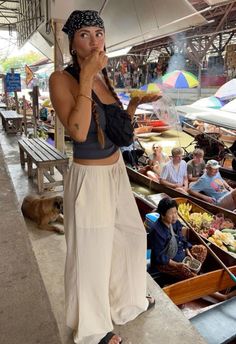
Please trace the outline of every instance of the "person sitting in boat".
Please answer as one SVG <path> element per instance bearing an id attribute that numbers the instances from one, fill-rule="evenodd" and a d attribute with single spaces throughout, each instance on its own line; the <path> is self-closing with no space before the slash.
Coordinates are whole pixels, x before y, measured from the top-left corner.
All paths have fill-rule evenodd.
<path id="1" fill-rule="evenodd" d="M 160 177 L 160 183 L 166 186 L 177 190 L 186 194 L 187 193 L 188 185 L 187 168 L 187 164 L 183 159 L 182 161 L 183 154 L 183 150 L 181 147 L 177 147 L 172 149 L 171 153 L 172 155 L 172 159 L 164 165 Z"/>
<path id="2" fill-rule="evenodd" d="M 203 263 L 207 255 L 207 248 L 203 245 L 193 245 L 187 241 L 182 232 L 182 224 L 178 219 L 177 202 L 167 196 L 160 201 L 156 210 L 160 215 L 159 219 L 151 226 L 149 237 L 149 241 L 151 246 L 151 266 L 150 273 L 158 271 L 177 277 L 179 279 L 187 279 L 196 276 L 196 273 L 191 270 L 187 264 L 183 263 L 184 258 L 187 256 L 194 258 Z"/>
<path id="3" fill-rule="evenodd" d="M 205 167 L 205 163 L 203 159 L 204 157 L 204 151 L 201 149 L 198 148 L 193 151 L 193 159 L 187 162 L 187 169 L 188 181 L 190 182 L 194 182 L 198 180 L 200 176 L 204 173 Z"/>
<path id="4" fill-rule="evenodd" d="M 153 153 L 149 156 L 149 160 L 148 163 L 150 168 L 151 169 L 147 171 L 147 176 L 151 179 L 157 181 L 159 181 L 162 169 L 167 162 L 169 161 L 169 157 L 164 153 L 162 152 L 162 148 L 159 144 L 155 143 L 154 143 L 152 147 L 152 149 Z"/>
<path id="5" fill-rule="evenodd" d="M 188 191 L 190 194 L 207 202 L 211 203 L 215 203 L 221 207 L 231 210 L 236 209 L 236 189 L 231 188 L 227 183 L 221 176 L 219 172 L 220 164 L 215 160 L 209 160 L 206 165 L 206 171 L 196 182 L 191 184 Z"/>
<path id="6" fill-rule="evenodd" d="M 123 158 L 125 162 L 133 167 L 138 167 L 139 162 L 139 158 L 143 155 L 145 151 L 137 139 L 134 139 L 133 143 L 129 146 L 125 147 L 121 147 L 120 149 L 122 153 Z"/>

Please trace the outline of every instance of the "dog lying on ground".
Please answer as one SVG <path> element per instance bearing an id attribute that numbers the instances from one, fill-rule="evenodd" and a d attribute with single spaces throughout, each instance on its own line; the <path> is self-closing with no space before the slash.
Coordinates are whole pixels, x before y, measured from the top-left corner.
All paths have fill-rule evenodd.
<path id="1" fill-rule="evenodd" d="M 63 223 L 63 198 L 60 196 L 49 197 L 41 196 L 33 196 L 29 195 L 24 198 L 21 208 L 23 215 L 27 218 L 37 223 L 39 228 L 43 230 L 54 231 L 60 234 L 64 234 L 64 231 L 60 228 L 50 223 L 57 222 Z"/>

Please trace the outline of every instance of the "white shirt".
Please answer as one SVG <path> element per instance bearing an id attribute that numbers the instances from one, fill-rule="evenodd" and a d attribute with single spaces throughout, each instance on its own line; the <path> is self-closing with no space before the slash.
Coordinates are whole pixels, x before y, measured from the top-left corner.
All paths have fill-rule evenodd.
<path id="1" fill-rule="evenodd" d="M 176 170 L 172 160 L 171 160 L 165 164 L 162 170 L 160 178 L 165 180 L 171 183 L 175 184 L 179 184 L 183 185 L 184 183 L 184 178 L 187 177 L 187 163 L 183 160 L 182 159 L 179 165 L 179 168 Z"/>

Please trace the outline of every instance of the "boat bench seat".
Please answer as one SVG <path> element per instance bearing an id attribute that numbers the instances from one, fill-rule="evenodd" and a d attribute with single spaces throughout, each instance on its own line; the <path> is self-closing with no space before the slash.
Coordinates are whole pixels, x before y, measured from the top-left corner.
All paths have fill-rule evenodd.
<path id="1" fill-rule="evenodd" d="M 53 146 L 49 144 L 44 140 L 40 139 L 32 139 L 24 138 L 18 141 L 20 153 L 20 158 L 21 166 L 25 168 L 25 163 L 27 163 L 28 171 L 28 177 L 32 179 L 36 173 L 37 178 L 38 192 L 41 193 L 46 189 L 49 188 L 64 184 L 64 177 L 69 165 L 69 158 L 64 154 L 58 150 Z M 54 168 L 58 171 L 57 176 L 54 175 Z M 33 163 L 37 167 L 33 170 Z"/>
<path id="2" fill-rule="evenodd" d="M 231 343 L 236 337 L 236 297 L 231 299 L 223 302 L 216 305 L 210 309 L 195 316 L 190 319 L 191 322 L 202 336 L 205 338 L 208 344 L 216 344 Z"/>

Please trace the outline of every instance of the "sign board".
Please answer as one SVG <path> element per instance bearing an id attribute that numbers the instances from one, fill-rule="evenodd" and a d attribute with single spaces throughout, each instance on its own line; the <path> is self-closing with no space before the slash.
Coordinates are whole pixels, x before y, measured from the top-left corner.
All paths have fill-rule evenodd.
<path id="1" fill-rule="evenodd" d="M 14 92 L 21 91 L 21 81 L 20 74 L 18 73 L 7 73 L 5 77 L 5 84 L 6 92 Z"/>

